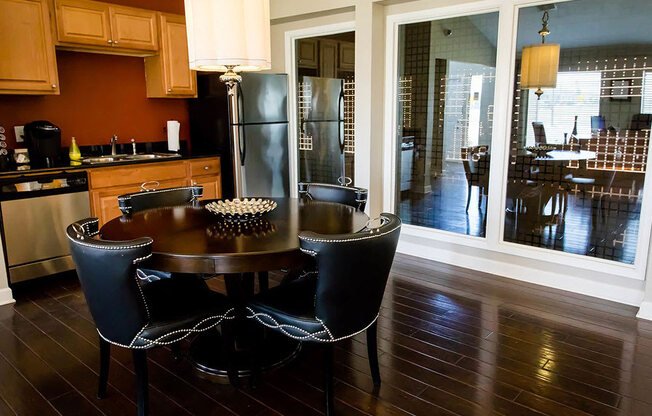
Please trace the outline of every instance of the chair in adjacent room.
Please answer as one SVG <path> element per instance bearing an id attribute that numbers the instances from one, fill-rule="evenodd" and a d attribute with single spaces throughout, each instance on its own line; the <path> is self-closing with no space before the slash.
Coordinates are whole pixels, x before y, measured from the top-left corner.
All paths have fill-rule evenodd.
<path id="1" fill-rule="evenodd" d="M 634 114 L 631 119 L 630 130 L 650 130 L 652 125 L 652 114 Z"/>
<path id="2" fill-rule="evenodd" d="M 111 241 L 93 238 L 98 232 L 98 218 L 91 218 L 71 224 L 66 230 L 80 283 L 99 335 L 100 351 L 100 365 L 98 397 L 103 398 L 106 394 L 110 359 L 110 343 L 132 350 L 137 383 L 138 416 L 148 415 L 148 392 L 147 349 L 167 345 L 178 345 L 179 341 L 192 334 L 208 330 L 233 318 L 233 311 L 224 295 L 211 291 L 203 280 L 193 279 L 182 282 L 177 279 L 168 279 L 149 285 L 142 285 L 136 273 L 137 267 L 151 257 L 152 239 L 147 237 L 126 241 Z M 230 379 L 235 383 L 235 373 L 230 371 Z M 223 333 L 229 333 L 227 325 L 222 325 Z"/>
<path id="3" fill-rule="evenodd" d="M 591 131 L 593 132 L 597 132 L 606 130 L 606 123 L 604 118 L 605 117 L 597 115 L 599 116 L 591 116 Z"/>
<path id="4" fill-rule="evenodd" d="M 378 387 L 381 383 L 377 352 L 377 322 L 380 307 L 396 249 L 401 226 L 400 218 L 392 214 L 384 213 L 380 215 L 380 224 L 357 233 L 333 235 L 322 235 L 310 232 L 302 232 L 299 236 L 301 250 L 315 259 L 317 267 L 310 275 L 286 284 L 271 289 L 267 292 L 256 296 L 247 305 L 247 317 L 299 341 L 321 343 L 325 348 L 324 369 L 325 383 L 326 415 L 333 415 L 333 344 L 366 331 L 369 362 L 374 385 Z M 259 369 L 254 365 L 252 376 L 255 383 Z"/>
<path id="5" fill-rule="evenodd" d="M 544 124 L 541 122 L 532 122 L 533 130 L 534 130 L 535 144 L 538 146 L 547 144 L 547 140 L 546 135 Z"/>
<path id="6" fill-rule="evenodd" d="M 475 146 L 462 148 L 463 165 L 467 182 L 467 194 L 466 211 L 468 211 L 470 205 L 472 186 L 478 186 L 478 209 L 482 208 L 482 199 L 488 195 L 489 169 L 490 159 L 490 155 L 486 150 L 487 146 Z"/>
<path id="7" fill-rule="evenodd" d="M 298 183 L 299 196 L 306 199 L 333 202 L 344 204 L 355 208 L 364 212 L 367 200 L 367 189 L 357 187 L 336 185 L 319 183 Z"/>

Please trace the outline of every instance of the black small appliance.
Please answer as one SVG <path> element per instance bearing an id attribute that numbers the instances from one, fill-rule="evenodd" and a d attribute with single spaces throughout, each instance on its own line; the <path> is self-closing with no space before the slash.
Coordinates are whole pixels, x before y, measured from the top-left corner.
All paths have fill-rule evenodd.
<path id="1" fill-rule="evenodd" d="M 60 128 L 48 121 L 43 120 L 39 120 L 25 124 L 24 131 L 26 146 L 28 149 L 32 168 L 51 167 L 55 166 L 61 152 L 61 133 Z"/>

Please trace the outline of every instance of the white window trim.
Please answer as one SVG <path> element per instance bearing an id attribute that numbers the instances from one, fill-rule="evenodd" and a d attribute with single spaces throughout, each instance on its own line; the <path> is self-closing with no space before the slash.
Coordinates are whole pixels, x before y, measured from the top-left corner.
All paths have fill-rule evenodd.
<path id="1" fill-rule="evenodd" d="M 301 39 L 355 31 L 355 21 L 343 22 L 288 31 L 285 32 L 285 71 L 288 76 L 288 106 L 289 136 L 288 134 L 289 159 L 290 197 L 294 198 L 298 197 L 298 164 L 299 158 L 298 153 L 297 86 L 295 80 L 297 79 L 296 54 L 295 41 Z M 357 170 L 357 157 L 354 161 L 354 169 Z"/>
<path id="2" fill-rule="evenodd" d="M 474 2 L 386 16 L 386 44 L 384 154 L 383 211 L 395 213 L 396 166 L 396 124 L 398 49 L 398 25 L 500 11 L 499 17 L 494 104 L 495 112 L 491 144 L 492 154 L 490 172 L 486 238 L 471 236 L 418 226 L 404 225 L 401 237 L 405 247 L 412 246 L 406 253 L 424 257 L 424 250 L 428 250 L 427 245 L 418 250 L 412 242 L 415 238 L 448 243 L 464 247 L 477 248 L 506 255 L 513 255 L 536 261 L 550 263 L 556 266 L 561 264 L 591 272 L 628 278 L 640 281 L 644 281 L 652 220 L 652 178 L 649 170 L 645 175 L 646 190 L 643 197 L 635 262 L 631 265 L 614 261 L 519 244 L 504 241 L 504 214 L 506 206 L 506 187 L 509 150 L 509 139 L 512 114 L 513 88 L 515 69 L 516 42 L 518 23 L 518 12 L 520 8 L 549 3 L 549 1 L 509 0 L 483 0 Z M 630 296 L 628 303 L 635 302 Z"/>

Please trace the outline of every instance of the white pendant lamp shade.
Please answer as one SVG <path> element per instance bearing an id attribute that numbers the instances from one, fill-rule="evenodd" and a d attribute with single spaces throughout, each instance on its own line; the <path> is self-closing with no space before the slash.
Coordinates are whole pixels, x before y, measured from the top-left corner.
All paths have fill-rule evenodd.
<path id="1" fill-rule="evenodd" d="M 245 71 L 257 71 L 271 68 L 271 49 L 269 0 L 185 0 L 185 8 L 190 68 L 201 71 L 226 71 L 228 66 L 233 66 L 236 72 Z"/>
<path id="2" fill-rule="evenodd" d="M 559 44 L 549 44 L 545 43 L 536 45 L 526 46 L 523 49 L 521 67 L 521 89 L 529 89 L 554 88 L 556 87 L 560 48 Z"/>

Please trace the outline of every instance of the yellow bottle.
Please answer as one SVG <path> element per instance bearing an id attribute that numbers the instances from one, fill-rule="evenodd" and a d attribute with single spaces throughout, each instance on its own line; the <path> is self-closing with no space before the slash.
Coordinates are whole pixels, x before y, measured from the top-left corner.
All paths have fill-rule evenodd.
<path id="1" fill-rule="evenodd" d="M 74 137 L 72 137 L 71 146 L 70 144 L 69 151 L 69 157 L 71 161 L 77 161 L 81 159 L 81 153 L 79 148 Z"/>

